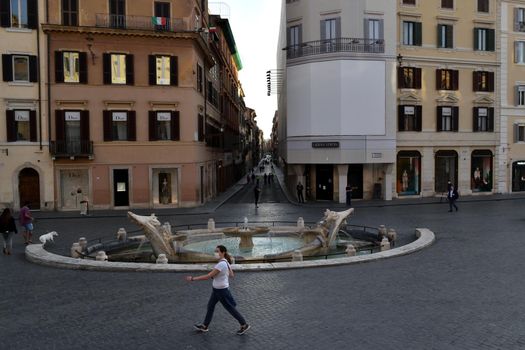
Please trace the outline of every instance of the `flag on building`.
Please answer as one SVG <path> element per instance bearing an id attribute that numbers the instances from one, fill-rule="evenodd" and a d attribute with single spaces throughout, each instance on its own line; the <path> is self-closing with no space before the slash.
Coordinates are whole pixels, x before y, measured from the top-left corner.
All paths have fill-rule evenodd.
<path id="1" fill-rule="evenodd" d="M 158 25 L 165 26 L 167 23 L 167 21 L 165 17 L 152 17 L 152 24 L 154 25 Z"/>
<path id="2" fill-rule="evenodd" d="M 215 27 L 209 27 L 208 30 L 210 33 L 214 33 L 217 32 L 217 27 L 213 26 Z"/>

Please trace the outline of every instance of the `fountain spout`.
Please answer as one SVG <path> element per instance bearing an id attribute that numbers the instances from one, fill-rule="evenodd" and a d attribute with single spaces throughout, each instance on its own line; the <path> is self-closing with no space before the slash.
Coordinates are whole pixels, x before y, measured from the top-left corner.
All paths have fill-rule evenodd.
<path id="1" fill-rule="evenodd" d="M 172 244 L 172 238 L 171 234 L 166 226 L 162 226 L 157 217 L 153 214 L 150 216 L 143 216 L 137 215 L 131 212 L 128 212 L 128 216 L 130 220 L 142 228 L 146 237 L 149 240 L 156 258 L 161 254 L 165 254 L 168 258 L 177 255 Z"/>

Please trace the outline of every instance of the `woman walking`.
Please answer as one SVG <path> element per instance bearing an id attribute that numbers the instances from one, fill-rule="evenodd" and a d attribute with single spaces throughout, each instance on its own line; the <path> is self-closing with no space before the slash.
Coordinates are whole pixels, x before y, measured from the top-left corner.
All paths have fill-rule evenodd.
<path id="1" fill-rule="evenodd" d="M 12 249 L 12 239 L 14 234 L 17 233 L 17 230 L 15 222 L 10 210 L 7 208 L 5 208 L 0 216 L 0 232 L 2 233 L 3 241 L 3 253 L 6 255 L 11 255 Z"/>
<path id="2" fill-rule="evenodd" d="M 207 313 L 203 323 L 194 325 L 195 329 L 200 332 L 208 332 L 209 323 L 211 323 L 216 304 L 220 301 L 223 306 L 240 324 L 240 328 L 237 332 L 238 335 L 242 335 L 250 329 L 250 325 L 248 325 L 242 315 L 236 310 L 236 303 L 232 295 L 229 290 L 229 277 L 234 277 L 234 275 L 230 265 L 232 261 L 231 256 L 228 254 L 225 246 L 220 245 L 216 247 L 214 255 L 219 259 L 218 263 L 214 266 L 213 270 L 208 274 L 195 277 L 191 276 L 186 277 L 186 281 L 197 281 L 213 279 L 213 290 L 207 306 Z"/>

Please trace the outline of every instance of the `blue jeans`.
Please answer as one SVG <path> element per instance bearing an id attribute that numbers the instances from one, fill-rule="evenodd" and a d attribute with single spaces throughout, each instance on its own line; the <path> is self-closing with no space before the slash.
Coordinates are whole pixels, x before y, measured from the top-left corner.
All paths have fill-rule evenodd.
<path id="1" fill-rule="evenodd" d="M 213 288 L 212 294 L 210 297 L 207 308 L 207 313 L 203 325 L 207 326 L 210 324 L 213 316 L 215 307 L 219 301 L 227 311 L 238 321 L 240 325 L 245 325 L 246 322 L 242 315 L 236 310 L 236 303 L 233 297 L 228 288 L 221 289 L 217 289 Z"/>

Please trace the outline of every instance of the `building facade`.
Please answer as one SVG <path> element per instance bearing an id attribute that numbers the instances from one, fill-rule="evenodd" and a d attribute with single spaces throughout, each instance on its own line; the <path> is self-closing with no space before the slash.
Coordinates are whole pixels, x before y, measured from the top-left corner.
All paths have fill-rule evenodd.
<path id="1" fill-rule="evenodd" d="M 347 187 L 351 187 L 353 198 L 378 198 L 391 199 L 393 191 L 396 142 L 396 18 L 396 3 L 390 0 L 323 1 L 301 0 L 283 2 L 284 12 L 279 46 L 285 50 L 278 57 L 279 70 L 283 76 L 283 86 L 278 97 L 279 105 L 279 145 L 281 161 L 284 162 L 288 186 L 293 190 L 298 182 L 305 184 L 307 200 L 334 200 L 345 203 Z"/>
<path id="2" fill-rule="evenodd" d="M 48 152 L 48 136 L 46 86 L 46 39 L 40 28 L 39 24 L 45 15 L 44 1 L 30 0 L 0 0 L 0 49 L 2 73 L 0 86 L 0 207 L 8 207 L 17 210 L 27 201 L 32 209 L 50 210 L 54 209 L 53 172 L 53 165 Z"/>

